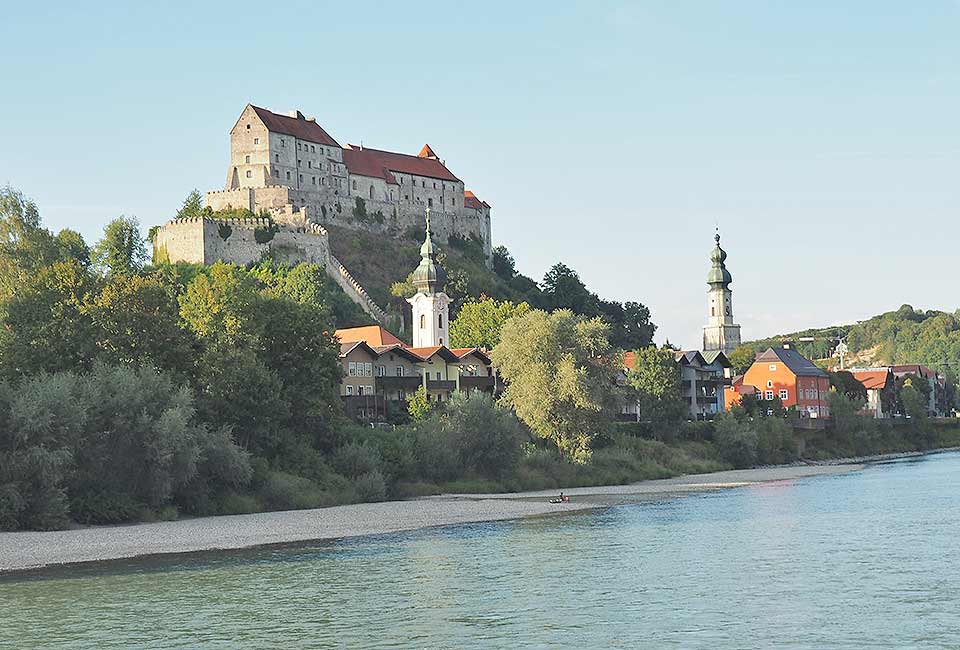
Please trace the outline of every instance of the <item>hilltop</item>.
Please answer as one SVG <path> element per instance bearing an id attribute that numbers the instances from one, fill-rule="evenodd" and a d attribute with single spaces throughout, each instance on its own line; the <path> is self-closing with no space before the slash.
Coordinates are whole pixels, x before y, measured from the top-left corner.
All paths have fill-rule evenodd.
<path id="1" fill-rule="evenodd" d="M 847 364 L 868 365 L 908 363 L 921 363 L 955 380 L 960 369 L 960 310 L 951 313 L 935 310 L 918 310 L 905 303 L 897 310 L 883 313 L 858 323 L 805 330 L 747 342 L 745 346 L 757 352 L 790 340 L 799 352 L 812 359 L 826 359 L 830 357 L 837 339 L 845 336 L 849 351 Z"/>

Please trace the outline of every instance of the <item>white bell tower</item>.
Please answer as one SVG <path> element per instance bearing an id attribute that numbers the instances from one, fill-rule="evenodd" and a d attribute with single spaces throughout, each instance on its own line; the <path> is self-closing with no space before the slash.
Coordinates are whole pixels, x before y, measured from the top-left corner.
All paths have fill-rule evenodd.
<path id="1" fill-rule="evenodd" d="M 408 300 L 412 307 L 413 347 L 449 346 L 449 307 L 450 299 L 443 290 L 447 277 L 445 272 L 436 259 L 436 249 L 432 242 L 430 226 L 430 208 L 426 209 L 426 237 L 420 251 L 421 261 L 413 274 L 412 281 L 418 292 Z"/>

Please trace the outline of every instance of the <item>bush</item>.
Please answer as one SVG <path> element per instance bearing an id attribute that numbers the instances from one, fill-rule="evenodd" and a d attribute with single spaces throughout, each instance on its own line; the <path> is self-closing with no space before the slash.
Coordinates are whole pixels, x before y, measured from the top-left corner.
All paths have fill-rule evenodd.
<path id="1" fill-rule="evenodd" d="M 327 494 L 319 488 L 317 484 L 305 478 L 282 472 L 272 472 L 258 491 L 258 495 L 261 499 L 267 510 L 290 510 L 316 508 L 329 504 L 331 500 Z"/>
<path id="2" fill-rule="evenodd" d="M 740 421 L 731 415 L 722 415 L 715 420 L 714 442 L 721 457 L 736 468 L 746 468 L 753 467 L 757 462 L 758 441 L 757 434 L 745 421 Z"/>
<path id="3" fill-rule="evenodd" d="M 387 491 L 385 481 L 383 476 L 379 470 L 373 470 L 357 477 L 354 483 L 354 487 L 358 500 L 362 502 L 373 502 L 385 500 Z"/>
<path id="4" fill-rule="evenodd" d="M 86 524 L 114 524 L 125 523 L 138 520 L 144 505 L 127 495 L 102 491 L 93 493 L 81 494 L 71 499 L 70 508 L 72 518 L 79 523 Z"/>
<path id="5" fill-rule="evenodd" d="M 361 476 L 375 472 L 379 475 L 380 466 L 382 461 L 378 450 L 371 446 L 351 442 L 335 451 L 332 461 L 333 467 L 341 474 L 349 478 L 356 479 Z"/>

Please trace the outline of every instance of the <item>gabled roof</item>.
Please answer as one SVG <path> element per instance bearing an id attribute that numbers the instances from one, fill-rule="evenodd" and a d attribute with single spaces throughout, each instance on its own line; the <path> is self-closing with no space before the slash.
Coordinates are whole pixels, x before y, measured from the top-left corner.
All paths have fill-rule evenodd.
<path id="1" fill-rule="evenodd" d="M 471 355 L 475 356 L 488 365 L 492 363 L 489 357 L 484 351 L 476 347 L 471 348 L 459 348 L 449 349 L 454 354 L 461 360 L 466 357 Z"/>
<path id="2" fill-rule="evenodd" d="M 250 105 L 263 122 L 269 131 L 290 135 L 299 139 L 329 146 L 341 147 L 315 120 L 305 118 L 298 110 L 297 117 L 293 117 L 277 114 L 267 109 Z"/>
<path id="3" fill-rule="evenodd" d="M 469 190 L 465 190 L 464 195 L 464 206 L 473 209 L 490 208 L 491 206 L 485 201 L 480 200 L 475 194 L 475 193 Z"/>
<path id="4" fill-rule="evenodd" d="M 418 157 L 423 158 L 430 158 L 434 159 L 439 160 L 439 156 L 433 151 L 429 144 L 424 144 L 419 153 L 418 152 Z"/>
<path id="5" fill-rule="evenodd" d="M 389 184 L 396 185 L 397 181 L 387 168 L 386 169 L 378 158 L 365 149 L 344 148 L 343 153 L 343 160 L 350 174 L 382 179 Z"/>
<path id="6" fill-rule="evenodd" d="M 364 341 L 354 341 L 350 342 L 344 342 L 340 344 L 340 350 L 339 354 L 340 358 L 344 358 L 356 349 L 359 348 L 368 352 L 372 357 L 376 358 L 378 355 L 377 351 L 375 350 Z"/>
<path id="7" fill-rule="evenodd" d="M 867 370 L 865 371 L 851 371 L 851 374 L 868 390 L 877 390 L 885 388 L 890 376 L 890 372 L 886 370 Z"/>
<path id="8" fill-rule="evenodd" d="M 371 346 L 394 345 L 392 344 L 403 345 L 403 342 L 383 327 L 378 325 L 365 326 L 341 329 L 335 330 L 335 337 L 344 343 L 346 342 L 363 341 Z"/>
<path id="9" fill-rule="evenodd" d="M 426 361 L 436 355 L 438 355 L 445 359 L 446 361 L 455 362 L 460 359 L 445 346 L 433 346 L 431 347 L 423 347 L 417 348 L 411 347 L 406 349 Z"/>
<path id="10" fill-rule="evenodd" d="M 688 365 L 695 363 L 702 366 L 707 364 L 700 352 L 695 350 L 689 351 L 679 351 L 675 353 L 675 360 L 680 363 Z"/>
<path id="11" fill-rule="evenodd" d="M 795 376 L 805 376 L 828 377 L 828 375 L 811 361 L 804 357 L 795 350 L 784 348 L 769 348 L 764 352 L 756 357 L 755 363 L 782 362 Z"/>
<path id="12" fill-rule="evenodd" d="M 721 367 L 728 368 L 732 367 L 732 364 L 723 352 L 719 350 L 715 350 L 711 351 L 706 351 L 701 354 L 707 365 L 712 365 L 717 362 Z"/>
<path id="13" fill-rule="evenodd" d="M 380 356 L 389 353 L 395 353 L 413 362 L 417 362 L 423 360 L 418 356 L 411 352 L 408 348 L 401 344 L 390 344 L 392 345 L 375 346 L 374 348 Z"/>
<path id="14" fill-rule="evenodd" d="M 920 364 L 902 364 L 900 365 L 894 365 L 890 368 L 894 375 L 898 377 L 909 374 L 913 374 L 918 376 L 927 378 L 936 376 L 935 372 L 929 368 Z"/>
<path id="15" fill-rule="evenodd" d="M 381 166 L 392 172 L 404 173 L 443 180 L 460 182 L 458 178 L 446 168 L 444 164 L 437 159 L 429 158 L 374 149 L 348 144 L 345 149 L 361 150 L 374 157 Z"/>

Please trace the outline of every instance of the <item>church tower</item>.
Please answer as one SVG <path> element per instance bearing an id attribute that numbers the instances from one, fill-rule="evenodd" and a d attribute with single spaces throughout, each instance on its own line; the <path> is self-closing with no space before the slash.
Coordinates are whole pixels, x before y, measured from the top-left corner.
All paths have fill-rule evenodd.
<path id="1" fill-rule="evenodd" d="M 447 275 L 436 259 L 437 251 L 432 241 L 430 226 L 430 212 L 429 207 L 426 212 L 426 238 L 420 250 L 421 260 L 413 274 L 412 281 L 417 290 L 416 294 L 407 300 L 412 305 L 413 348 L 449 345 L 449 308 L 450 298 L 443 292 Z"/>
<path id="2" fill-rule="evenodd" d="M 703 341 L 703 352 L 720 350 L 727 355 L 741 344 L 740 325 L 734 323 L 732 301 L 732 292 L 729 286 L 732 282 L 732 277 L 725 265 L 727 254 L 720 246 L 720 236 L 718 231 L 715 237 L 716 244 L 711 254 L 712 267 L 708 275 L 708 298 L 709 314 L 707 324 L 704 328 Z"/>

